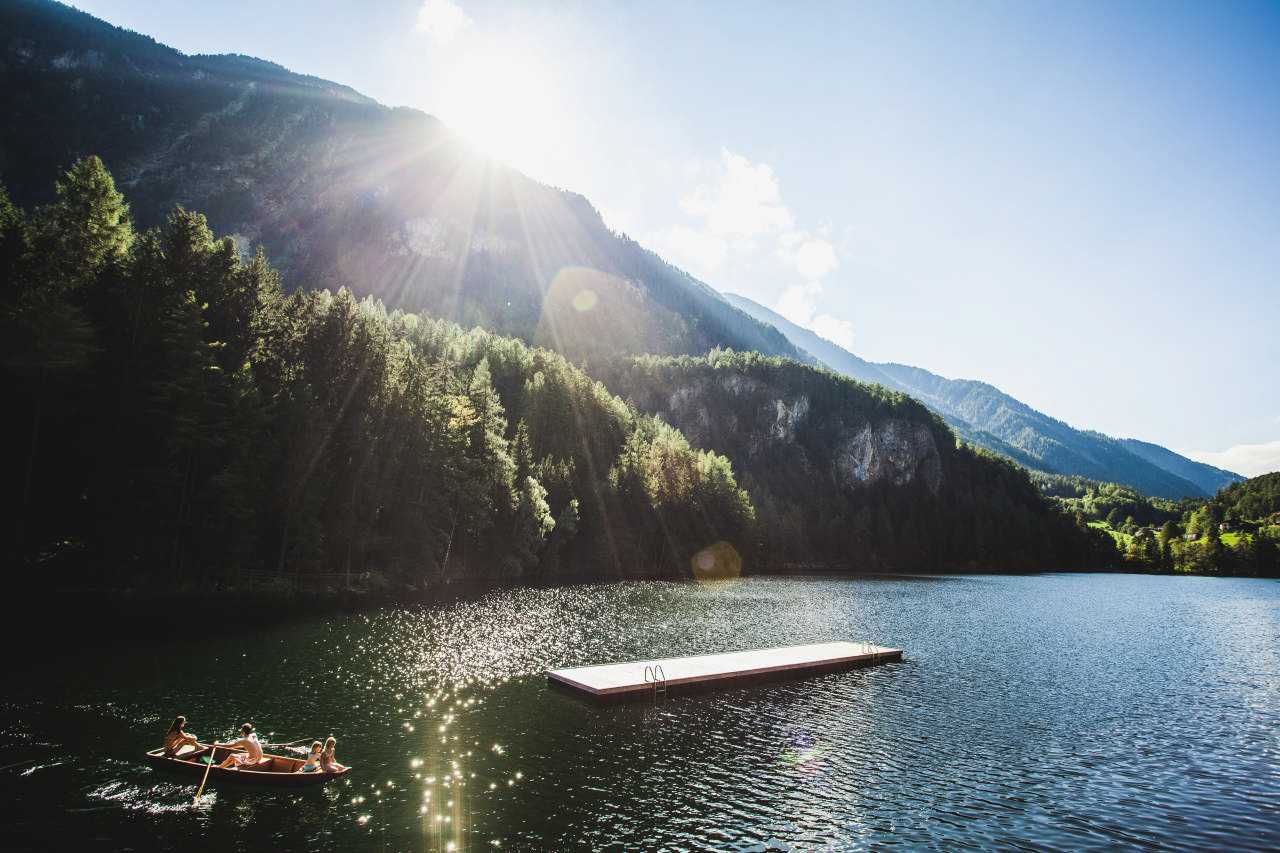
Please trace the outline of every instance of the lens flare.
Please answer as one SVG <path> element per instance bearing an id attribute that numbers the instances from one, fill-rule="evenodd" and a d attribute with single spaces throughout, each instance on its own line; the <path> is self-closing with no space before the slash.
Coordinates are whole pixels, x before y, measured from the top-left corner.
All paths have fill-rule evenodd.
<path id="1" fill-rule="evenodd" d="M 620 351 L 654 351 L 671 332 L 661 324 L 666 320 L 656 320 L 644 292 L 637 283 L 599 270 L 578 266 L 566 266 L 557 270 L 548 285 L 533 343 L 555 349 L 572 362 L 594 359 L 605 354 Z"/>
<path id="2" fill-rule="evenodd" d="M 693 573 L 698 582 L 704 585 L 717 585 L 732 584 L 740 578 L 742 567 L 741 558 L 733 546 L 722 540 L 695 554 L 691 561 Z"/>

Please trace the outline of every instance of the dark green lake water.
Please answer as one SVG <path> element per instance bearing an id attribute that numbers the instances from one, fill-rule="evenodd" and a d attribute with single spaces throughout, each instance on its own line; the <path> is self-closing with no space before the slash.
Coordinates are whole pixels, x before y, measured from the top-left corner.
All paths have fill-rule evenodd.
<path id="1" fill-rule="evenodd" d="M 647 583 L 504 590 L 418 608 L 336 618 L 192 644 L 166 642 L 149 651 L 90 656 L 91 667 L 68 665 L 39 683 L 9 678 L 0 719 L 0 791 L 7 849 L 139 850 L 406 851 L 1212 850 L 1280 850 L 1280 582 L 1259 580 L 1097 575 L 859 579 L 751 578 L 728 587 Z M 905 649 L 904 661 L 807 680 L 601 708 L 547 685 L 543 672 L 552 667 L 835 640 L 866 640 Z M 356 767 L 348 780 L 320 789 L 289 793 L 221 786 L 192 806 L 195 783 L 152 771 L 142 759 L 178 712 L 198 735 L 225 737 L 244 720 L 275 741 L 336 736 L 339 760 Z"/>

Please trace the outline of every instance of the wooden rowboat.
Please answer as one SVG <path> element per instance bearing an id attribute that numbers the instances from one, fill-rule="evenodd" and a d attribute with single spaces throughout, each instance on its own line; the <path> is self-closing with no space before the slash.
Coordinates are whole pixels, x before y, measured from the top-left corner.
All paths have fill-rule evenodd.
<path id="1" fill-rule="evenodd" d="M 340 778 L 350 771 L 350 766 L 334 772 L 321 770 L 298 772 L 305 762 L 299 758 L 265 754 L 260 762 L 252 767 L 222 768 L 217 766 L 232 750 L 204 746 L 198 749 L 190 748 L 170 756 L 165 755 L 162 748 L 145 753 L 148 763 L 155 769 L 202 777 L 206 774 L 205 756 L 212 754 L 214 766 L 208 769 L 208 783 L 221 782 L 289 788 L 315 786 Z"/>

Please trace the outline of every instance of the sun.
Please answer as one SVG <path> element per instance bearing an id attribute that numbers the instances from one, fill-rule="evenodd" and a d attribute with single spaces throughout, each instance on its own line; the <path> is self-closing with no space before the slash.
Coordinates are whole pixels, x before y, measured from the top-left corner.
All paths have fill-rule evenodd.
<path id="1" fill-rule="evenodd" d="M 435 114 L 475 148 L 535 178 L 545 180 L 555 174 L 568 154 L 577 123 L 570 101 L 572 86 L 557 66 L 532 45 L 508 38 L 469 45 L 467 51 L 454 54 L 437 72 Z"/>

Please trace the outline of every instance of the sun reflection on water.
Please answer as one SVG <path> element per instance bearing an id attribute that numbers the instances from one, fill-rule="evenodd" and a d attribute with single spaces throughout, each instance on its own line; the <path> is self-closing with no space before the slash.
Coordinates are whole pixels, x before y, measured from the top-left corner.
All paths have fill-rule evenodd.
<path id="1" fill-rule="evenodd" d="M 671 655 L 726 651 L 766 644 L 772 637 L 772 614 L 780 605 L 776 590 L 763 593 L 738 577 L 733 547 L 717 542 L 696 559 L 700 583 L 651 582 L 501 590 L 433 605 L 351 616 L 318 624 L 306 641 L 293 633 L 256 638 L 245 653 L 219 651 L 265 679 L 297 685 L 296 692 L 253 700 L 254 723 L 262 730 L 280 729 L 284 741 L 311 734 L 338 737 L 339 760 L 356 767 L 349 779 L 303 796 L 208 791 L 193 813 L 257 832 L 286 803 L 310 825 L 342 827 L 390 849 L 463 850 L 512 848 L 551 801 L 570 811 L 607 806 L 578 805 L 578 798 L 616 787 L 615 774 L 588 755 L 571 802 L 552 769 L 566 760 L 556 752 L 604 736 L 625 763 L 665 778 L 668 758 L 688 751 L 668 741 L 673 726 L 688 725 L 687 709 L 632 709 L 621 713 L 622 730 L 634 716 L 636 744 L 617 743 L 607 716 L 590 713 L 570 699 L 546 695 L 544 672 L 548 668 L 650 657 L 656 649 Z M 777 762 L 787 736 L 771 725 L 756 744 L 732 748 L 725 761 L 736 762 L 736 750 L 772 755 L 772 765 L 762 764 L 755 771 L 792 777 L 828 766 L 814 754 L 788 770 Z M 143 790 L 103 792 L 160 811 L 190 809 L 191 788 L 176 784 L 171 795 Z M 228 705 L 216 714 L 202 701 L 201 733 L 241 717 L 246 700 L 227 689 Z M 726 745 L 719 722 L 708 721 L 702 751 L 718 756 Z M 804 592 L 806 622 L 828 605 Z M 803 724 L 827 741 L 833 729 L 788 719 L 788 733 Z M 636 804 L 654 802 L 642 786 L 633 791 Z M 814 640 L 828 638 L 821 620 L 813 620 Z M 149 707 L 155 725 L 165 722 Z M 118 711 L 126 721 L 135 708 Z M 725 608 L 741 615 L 728 621 Z"/>
<path id="2" fill-rule="evenodd" d="M 1208 591 L 1188 579 L 1051 576 L 920 580 L 739 579 L 730 586 L 633 582 L 497 591 L 416 608 L 322 619 L 186 646 L 181 671 L 172 667 L 173 649 L 136 650 L 110 667 L 49 681 L 35 697 L 0 700 L 0 745 L 12 785 L 12 827 L 41 829 L 61 849 L 94 832 L 124 849 L 232 850 L 254 838 L 282 849 L 470 850 L 651 849 L 795 850 L 901 847 L 1132 847 L 1144 832 L 1168 849 L 1275 850 L 1277 742 L 1266 688 L 1276 685 L 1275 586 L 1222 580 Z M 546 686 L 545 668 L 834 640 L 868 638 L 911 650 L 902 663 L 673 700 L 664 705 L 596 706 Z M 140 759 L 176 712 L 189 714 L 200 736 L 224 732 L 247 719 L 282 741 L 332 733 L 353 773 L 339 783 L 298 792 L 211 786 L 193 806 L 194 781 L 156 773 Z M 244 691 L 246 673 L 270 690 Z M 1079 822 L 1054 821 L 1069 809 Z"/>
<path id="3" fill-rule="evenodd" d="M 606 597 L 590 587 L 507 590 L 449 604 L 376 616 L 358 647 L 365 670 L 360 679 L 361 693 L 391 691 L 388 705 L 406 745 L 407 780 L 398 789 L 388 784 L 375 794 L 384 809 L 397 802 L 403 813 L 412 814 L 425 850 L 502 848 L 502 837 L 470 838 L 478 817 L 486 826 L 493 822 L 488 813 L 528 800 L 518 793 L 529 781 L 521 746 L 524 737 L 518 727 L 509 730 L 512 741 L 480 741 L 474 727 L 492 725 L 492 717 L 512 714 L 512 709 L 487 705 L 509 701 L 504 685 L 541 676 L 548 667 L 598 662 L 627 654 L 618 647 L 631 642 L 637 652 L 650 650 L 645 640 L 657 627 L 667 639 L 701 652 L 716 642 L 696 626 L 670 623 L 670 596 L 703 596 L 719 597 L 740 571 L 740 562 L 727 542 L 710 546 L 702 562 L 704 587 L 660 583 L 615 585 Z M 360 798 L 360 821 L 372 825 L 383 819 Z M 615 634 L 594 629 L 601 623 L 619 626 Z M 732 637 L 717 640 L 732 647 Z M 376 718 L 376 706 L 367 712 Z"/>

